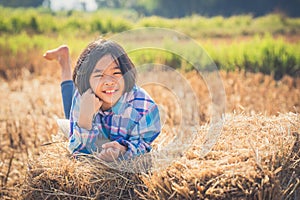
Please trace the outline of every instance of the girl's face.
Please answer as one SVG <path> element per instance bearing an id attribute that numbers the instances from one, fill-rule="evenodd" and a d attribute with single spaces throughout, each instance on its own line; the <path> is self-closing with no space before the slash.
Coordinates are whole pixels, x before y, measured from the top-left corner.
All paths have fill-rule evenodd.
<path id="1" fill-rule="evenodd" d="M 111 55 L 105 55 L 97 62 L 91 75 L 89 80 L 91 87 L 92 90 L 98 98 L 100 98 L 103 102 L 101 109 L 103 110 L 107 110 L 111 108 L 120 98 L 123 94 L 125 86 L 125 82 L 120 68 L 118 64 L 113 58 Z"/>

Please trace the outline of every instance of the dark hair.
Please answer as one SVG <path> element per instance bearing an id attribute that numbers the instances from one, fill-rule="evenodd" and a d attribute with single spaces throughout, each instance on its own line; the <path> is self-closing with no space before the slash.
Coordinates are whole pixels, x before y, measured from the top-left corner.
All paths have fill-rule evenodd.
<path id="1" fill-rule="evenodd" d="M 116 62 L 119 66 L 123 76 L 125 84 L 124 92 L 128 92 L 132 89 L 136 82 L 136 70 L 134 65 L 122 47 L 114 41 L 102 39 L 100 39 L 92 42 L 87 46 L 81 54 L 76 64 L 73 74 L 73 80 L 78 90 L 81 95 L 87 90 L 91 87 L 89 80 L 95 66 L 100 59 L 106 55 L 111 55 Z"/>

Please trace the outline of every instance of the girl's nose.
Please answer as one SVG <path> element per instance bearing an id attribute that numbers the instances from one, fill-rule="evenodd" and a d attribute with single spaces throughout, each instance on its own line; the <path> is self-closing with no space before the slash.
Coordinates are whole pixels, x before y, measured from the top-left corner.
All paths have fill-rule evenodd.
<path id="1" fill-rule="evenodd" d="M 106 86 L 110 86 L 116 84 L 112 81 L 106 81 L 105 84 Z"/>
<path id="2" fill-rule="evenodd" d="M 108 86 L 113 85 L 117 82 L 116 81 L 114 77 L 108 75 L 105 77 L 104 84 Z"/>

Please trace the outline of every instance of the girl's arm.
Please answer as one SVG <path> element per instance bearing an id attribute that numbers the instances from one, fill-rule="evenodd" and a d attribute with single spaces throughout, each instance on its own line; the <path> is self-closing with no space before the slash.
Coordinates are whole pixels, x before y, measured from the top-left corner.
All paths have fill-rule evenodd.
<path id="1" fill-rule="evenodd" d="M 80 108 L 81 100 L 80 95 L 77 90 L 76 90 L 73 97 L 71 109 L 70 124 L 70 130 L 69 145 L 69 149 L 71 153 L 80 153 L 78 152 L 85 153 L 91 153 L 91 148 L 99 133 L 99 129 L 96 127 L 90 129 L 92 130 L 89 130 L 85 128 L 83 128 L 78 125 L 78 121 L 80 113 Z"/>
<path id="2" fill-rule="evenodd" d="M 80 105 L 78 121 L 77 120 L 79 127 L 89 130 L 93 129 L 92 128 L 92 124 L 93 118 L 95 113 L 99 110 L 103 103 L 103 101 L 96 97 L 96 95 L 91 91 L 93 90 L 89 89 L 87 91 L 80 96 Z"/>

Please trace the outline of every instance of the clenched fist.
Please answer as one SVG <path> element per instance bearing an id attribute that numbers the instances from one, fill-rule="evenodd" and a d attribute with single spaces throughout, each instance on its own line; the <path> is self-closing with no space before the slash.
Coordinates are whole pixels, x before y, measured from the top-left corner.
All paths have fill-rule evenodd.
<path id="1" fill-rule="evenodd" d="M 92 129 L 92 122 L 94 114 L 99 110 L 103 103 L 93 92 L 91 89 L 88 89 L 85 93 L 84 92 L 80 98 L 80 108 L 78 121 L 78 125 L 82 128 L 84 128 L 88 130 Z"/>
<path id="2" fill-rule="evenodd" d="M 122 155 L 126 152 L 127 148 L 124 146 L 115 141 L 111 141 L 113 142 L 109 142 L 102 145 L 102 150 L 98 155 L 99 158 L 105 161 L 110 162 L 114 161 L 115 160 L 121 155 Z"/>

